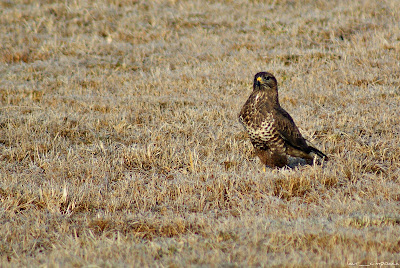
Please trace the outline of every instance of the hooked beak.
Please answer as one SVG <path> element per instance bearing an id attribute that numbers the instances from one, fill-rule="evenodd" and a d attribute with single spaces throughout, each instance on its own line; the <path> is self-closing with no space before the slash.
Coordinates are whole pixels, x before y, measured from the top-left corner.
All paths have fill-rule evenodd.
<path id="1" fill-rule="evenodd" d="M 259 86 L 261 85 L 262 78 L 260 77 L 259 76 L 256 80 L 256 85 Z"/>

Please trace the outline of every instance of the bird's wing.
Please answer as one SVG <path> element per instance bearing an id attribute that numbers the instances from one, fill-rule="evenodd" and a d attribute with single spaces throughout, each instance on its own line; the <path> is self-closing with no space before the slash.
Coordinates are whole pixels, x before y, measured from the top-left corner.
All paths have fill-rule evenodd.
<path id="1" fill-rule="evenodd" d="M 303 150 L 308 151 L 309 146 L 307 144 L 305 139 L 304 139 L 289 113 L 284 110 L 283 108 L 279 107 L 274 107 L 274 118 L 276 122 L 276 127 L 280 135 L 285 141 L 289 145 L 296 148 Z"/>

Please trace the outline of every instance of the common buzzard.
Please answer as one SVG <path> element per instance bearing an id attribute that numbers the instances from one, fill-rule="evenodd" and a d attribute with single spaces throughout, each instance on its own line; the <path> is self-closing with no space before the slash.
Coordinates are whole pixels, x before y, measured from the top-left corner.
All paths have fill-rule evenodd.
<path id="1" fill-rule="evenodd" d="M 305 159 L 309 165 L 312 163 L 315 155 L 323 159 L 327 160 L 327 156 L 317 149 L 307 144 L 306 140 L 302 136 L 292 118 L 279 104 L 278 95 L 277 80 L 271 73 L 265 72 L 258 72 L 254 78 L 253 91 L 241 110 L 239 116 L 239 121 L 243 124 L 249 135 L 256 154 L 264 165 L 271 167 L 282 167 L 288 164 L 288 156 L 299 157 Z"/>

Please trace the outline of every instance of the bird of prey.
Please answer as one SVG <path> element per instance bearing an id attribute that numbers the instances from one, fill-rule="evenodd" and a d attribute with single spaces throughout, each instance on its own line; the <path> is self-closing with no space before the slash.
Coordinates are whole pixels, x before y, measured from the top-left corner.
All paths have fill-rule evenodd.
<path id="1" fill-rule="evenodd" d="M 327 160 L 327 156 L 317 149 L 307 144 L 294 122 L 291 116 L 280 106 L 278 96 L 277 80 L 271 73 L 265 72 L 258 72 L 254 78 L 253 91 L 239 113 L 239 121 L 243 124 L 249 135 L 257 156 L 265 166 L 282 168 L 288 164 L 288 156 L 299 157 L 305 159 L 309 165 L 312 163 L 315 156 Z"/>

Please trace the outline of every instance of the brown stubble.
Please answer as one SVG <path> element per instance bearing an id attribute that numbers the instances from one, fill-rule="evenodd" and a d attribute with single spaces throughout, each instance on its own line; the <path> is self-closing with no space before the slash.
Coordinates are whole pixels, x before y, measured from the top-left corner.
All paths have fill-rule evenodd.
<path id="1" fill-rule="evenodd" d="M 82 266 L 87 265 L 110 266 L 198 266 L 217 265 L 260 266 L 265 265 L 344 266 L 348 263 L 393 262 L 399 259 L 399 158 L 399 66 L 400 56 L 398 3 L 394 1 L 366 1 L 358 3 L 319 1 L 235 2 L 149 1 L 44 2 L 30 1 L 1 3 L 0 96 L 0 248 L 1 266 Z M 289 112 L 305 137 L 331 158 L 322 166 L 302 166 L 292 169 L 269 170 L 265 173 L 237 119 L 237 113 L 250 93 L 253 76 L 257 71 L 271 71 L 279 80 L 281 105 Z"/>

